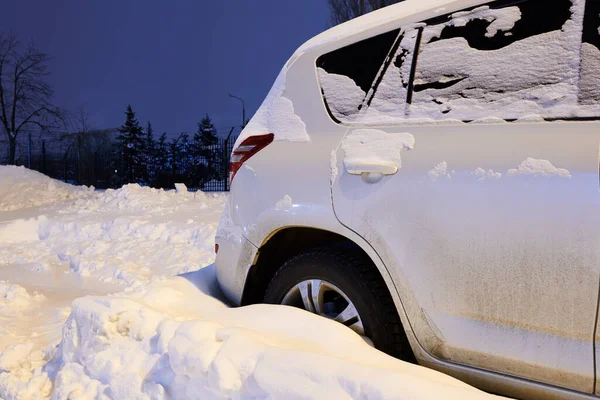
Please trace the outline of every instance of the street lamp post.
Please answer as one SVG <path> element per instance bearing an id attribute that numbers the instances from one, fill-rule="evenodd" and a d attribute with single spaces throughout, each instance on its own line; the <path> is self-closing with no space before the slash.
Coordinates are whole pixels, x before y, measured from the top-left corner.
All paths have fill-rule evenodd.
<path id="1" fill-rule="evenodd" d="M 237 96 L 230 94 L 229 93 L 229 97 L 237 99 L 241 101 L 242 105 L 242 126 L 241 124 L 242 129 L 244 128 L 246 124 L 245 107 L 245 103 L 243 99 Z"/>

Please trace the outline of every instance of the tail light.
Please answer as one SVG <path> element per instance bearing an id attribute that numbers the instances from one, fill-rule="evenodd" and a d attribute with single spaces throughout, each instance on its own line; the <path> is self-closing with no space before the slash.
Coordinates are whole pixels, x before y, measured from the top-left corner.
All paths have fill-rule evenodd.
<path id="1" fill-rule="evenodd" d="M 273 142 L 274 138 L 274 134 L 270 133 L 270 134 L 251 136 L 242 141 L 242 143 L 233 151 L 230 162 L 230 183 L 232 182 L 234 177 L 242 165 L 246 161 Z"/>

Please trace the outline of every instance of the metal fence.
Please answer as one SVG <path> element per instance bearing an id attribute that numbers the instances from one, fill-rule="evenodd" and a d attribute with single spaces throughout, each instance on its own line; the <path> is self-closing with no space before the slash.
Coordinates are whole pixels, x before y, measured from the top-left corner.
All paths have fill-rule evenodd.
<path id="1" fill-rule="evenodd" d="M 115 149 L 117 130 L 96 131 L 84 137 L 75 135 L 66 136 L 56 135 L 23 135 L 17 138 L 17 144 L 15 164 L 27 167 L 59 180 L 78 185 L 92 185 L 97 188 L 115 188 L 126 182 L 118 179 L 115 168 L 119 158 L 115 154 Z M 151 178 L 146 182 L 136 182 L 145 185 L 161 188 L 174 188 L 174 183 L 184 183 L 192 190 L 199 190 L 211 192 L 229 191 L 229 177 L 230 157 L 236 137 L 232 137 L 228 139 L 219 138 L 216 144 L 203 147 L 205 154 L 212 154 L 209 158 L 190 154 L 193 143 L 186 144 L 180 147 L 178 151 L 165 153 L 148 163 L 147 167 Z M 0 165 L 8 164 L 9 147 L 6 138 L 0 138 Z"/>

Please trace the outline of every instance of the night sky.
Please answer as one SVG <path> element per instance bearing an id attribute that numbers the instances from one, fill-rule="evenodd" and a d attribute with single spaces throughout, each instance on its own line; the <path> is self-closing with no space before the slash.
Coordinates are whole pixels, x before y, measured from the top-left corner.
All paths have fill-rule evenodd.
<path id="1" fill-rule="evenodd" d="M 245 99 L 248 118 L 256 111 L 284 63 L 298 46 L 326 28 L 329 14 L 325 0 L 56 0 L 1 0 L 0 31 L 15 33 L 24 44 L 33 38 L 38 47 L 52 57 L 49 81 L 55 88 L 55 104 L 73 112 L 83 105 L 89 114 L 94 128 L 111 128 L 120 126 L 125 119 L 124 110 L 130 103 L 142 125 L 151 120 L 156 135 L 165 131 L 172 135 L 185 131 L 192 133 L 201 117 L 208 113 L 222 135 L 232 126 L 241 124 L 241 102 L 228 97 L 229 92 Z"/>

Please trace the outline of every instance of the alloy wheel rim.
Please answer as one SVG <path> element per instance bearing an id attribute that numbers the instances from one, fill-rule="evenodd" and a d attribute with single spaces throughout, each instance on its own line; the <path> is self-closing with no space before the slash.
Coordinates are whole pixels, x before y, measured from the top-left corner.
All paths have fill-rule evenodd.
<path id="1" fill-rule="evenodd" d="M 281 302 L 282 305 L 294 306 L 338 322 L 343 324 L 350 328 L 360 335 L 365 337 L 365 332 L 363 322 L 355 306 L 348 296 L 337 286 L 329 282 L 318 279 L 311 279 L 300 282 L 288 291 Z"/>

